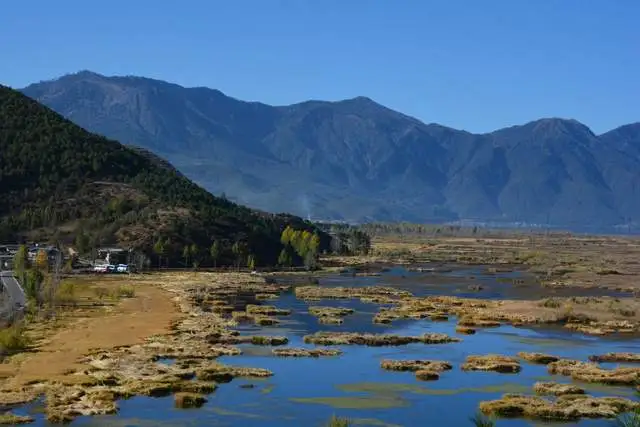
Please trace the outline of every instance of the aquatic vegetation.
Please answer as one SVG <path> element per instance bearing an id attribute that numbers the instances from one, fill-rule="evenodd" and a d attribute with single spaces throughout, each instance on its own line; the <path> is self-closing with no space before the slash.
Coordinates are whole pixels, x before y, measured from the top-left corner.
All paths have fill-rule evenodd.
<path id="1" fill-rule="evenodd" d="M 619 427 L 640 427 L 640 408 L 636 408 L 634 411 L 624 414 L 620 415 L 614 422 L 614 426 Z"/>
<path id="2" fill-rule="evenodd" d="M 516 358 L 501 355 L 489 354 L 490 355 L 468 356 L 465 362 L 461 367 L 462 370 L 469 371 L 493 371 L 501 373 L 518 373 L 521 369 L 520 364 Z"/>
<path id="3" fill-rule="evenodd" d="M 340 349 L 320 348 L 313 349 L 299 348 L 278 348 L 272 350 L 273 354 L 277 356 L 284 357 L 315 357 L 313 358 L 328 356 L 337 356 L 343 353 Z"/>
<path id="4" fill-rule="evenodd" d="M 295 294 L 297 298 L 307 300 L 331 299 L 374 298 L 394 298 L 396 299 L 413 296 L 410 292 L 390 287 L 378 286 L 372 286 L 352 288 L 346 287 L 332 287 L 310 286 L 301 286 L 295 288 Z"/>
<path id="5" fill-rule="evenodd" d="M 304 343 L 324 345 L 354 345 L 377 346 L 393 346 L 404 345 L 412 343 L 441 344 L 461 341 L 460 339 L 449 336 L 445 334 L 435 333 L 429 333 L 419 336 L 404 336 L 385 334 L 367 334 L 351 332 L 326 332 L 322 331 L 311 335 L 304 336 Z"/>
<path id="6" fill-rule="evenodd" d="M 560 358 L 556 356 L 540 353 L 518 352 L 517 356 L 529 362 L 538 364 L 542 364 L 546 365 L 553 362 L 560 360 Z"/>
<path id="7" fill-rule="evenodd" d="M 466 393 L 525 393 L 529 391 L 531 387 L 514 383 L 510 383 L 480 387 L 476 387 L 452 389 L 428 388 L 417 384 L 365 382 L 367 383 L 362 383 L 342 384 L 335 387 L 344 392 L 362 393 L 383 394 L 390 394 L 410 393 L 422 395 L 443 396 L 451 396 Z"/>
<path id="8" fill-rule="evenodd" d="M 551 396 L 570 395 L 585 394 L 585 390 L 577 386 L 570 384 L 561 384 L 554 382 L 536 382 L 533 387 L 534 392 L 539 395 L 553 395 Z"/>
<path id="9" fill-rule="evenodd" d="M 302 398 L 291 398 L 290 400 L 297 403 L 320 404 L 343 409 L 383 409 L 409 407 L 410 403 L 406 400 L 398 396 L 394 396 L 376 395 L 377 396 L 359 397 L 355 396 L 339 397 L 324 397 Z"/>
<path id="10" fill-rule="evenodd" d="M 494 427 L 495 425 L 495 420 L 486 416 L 480 412 L 474 415 L 474 416 L 470 418 L 470 420 L 475 427 Z"/>
<path id="11" fill-rule="evenodd" d="M 620 414 L 634 410 L 640 407 L 640 402 L 618 397 L 593 397 L 582 394 L 576 395 L 563 395 L 552 401 L 536 396 L 512 395 L 508 394 L 497 400 L 480 402 L 480 409 L 484 414 L 502 417 L 517 417 L 561 421 L 573 421 L 582 418 L 613 418 Z"/>

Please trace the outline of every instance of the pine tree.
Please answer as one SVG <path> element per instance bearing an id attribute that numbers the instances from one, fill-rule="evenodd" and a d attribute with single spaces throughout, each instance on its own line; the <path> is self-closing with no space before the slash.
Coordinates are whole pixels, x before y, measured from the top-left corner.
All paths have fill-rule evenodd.
<path id="1" fill-rule="evenodd" d="M 210 254 L 215 268 L 217 267 L 217 263 L 219 259 L 221 251 L 219 242 L 216 240 L 214 240 L 210 248 Z"/>

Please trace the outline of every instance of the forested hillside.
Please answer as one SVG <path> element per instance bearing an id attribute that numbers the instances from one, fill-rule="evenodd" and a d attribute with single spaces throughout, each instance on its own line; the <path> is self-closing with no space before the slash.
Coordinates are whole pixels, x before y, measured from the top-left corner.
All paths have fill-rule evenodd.
<path id="1" fill-rule="evenodd" d="M 276 215 L 255 211 L 212 195 L 179 173 L 167 162 L 144 150 L 128 148 L 119 143 L 90 133 L 15 90 L 0 85 L 0 235 L 0 241 L 31 239 L 57 240 L 80 243 L 84 246 L 114 244 L 135 248 L 164 259 L 165 263 L 174 264 L 184 257 L 184 248 L 189 247 L 189 260 L 205 263 L 213 263 L 211 247 L 217 247 L 216 262 L 233 263 L 251 255 L 255 264 L 275 264 L 283 246 L 279 237 L 288 224 L 298 230 L 316 231 L 314 226 L 290 215 Z M 319 233 L 321 244 L 328 246 L 326 235 Z"/>

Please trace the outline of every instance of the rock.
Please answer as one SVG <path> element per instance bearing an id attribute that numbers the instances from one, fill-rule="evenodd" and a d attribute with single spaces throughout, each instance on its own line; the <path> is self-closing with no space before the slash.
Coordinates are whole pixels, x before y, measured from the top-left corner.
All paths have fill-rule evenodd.
<path id="1" fill-rule="evenodd" d="M 584 394 L 585 390 L 577 386 L 570 384 L 561 384 L 554 382 L 536 382 L 533 387 L 534 392 L 540 395 L 551 395 L 555 396 L 566 395 L 571 395 Z"/>
<path id="2" fill-rule="evenodd" d="M 539 364 L 544 364 L 546 365 L 553 362 L 560 360 L 560 358 L 556 356 L 540 353 L 519 352 L 517 356 L 529 362 Z"/>
<path id="3" fill-rule="evenodd" d="M 208 401 L 205 397 L 199 394 L 193 393 L 180 392 L 174 395 L 174 401 L 175 407 L 180 408 L 198 408 L 204 405 Z"/>
<path id="4" fill-rule="evenodd" d="M 512 357 L 490 354 L 489 355 L 473 356 L 468 356 L 464 364 L 461 366 L 462 370 L 469 371 L 492 371 L 502 373 L 518 373 L 521 369 L 520 365 L 517 359 Z"/>

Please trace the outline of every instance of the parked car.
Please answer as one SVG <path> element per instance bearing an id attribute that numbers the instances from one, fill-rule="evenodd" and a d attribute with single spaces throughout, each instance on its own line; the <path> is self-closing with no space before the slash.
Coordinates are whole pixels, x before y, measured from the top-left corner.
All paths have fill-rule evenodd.
<path id="1" fill-rule="evenodd" d="M 94 272 L 102 273 L 106 273 L 108 269 L 107 270 L 107 265 L 98 265 L 94 266 Z"/>

